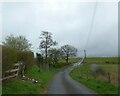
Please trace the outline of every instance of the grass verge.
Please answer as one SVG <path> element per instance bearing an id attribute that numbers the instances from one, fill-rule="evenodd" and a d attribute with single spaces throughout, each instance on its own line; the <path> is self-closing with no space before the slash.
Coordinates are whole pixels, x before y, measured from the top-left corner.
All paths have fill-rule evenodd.
<path id="1" fill-rule="evenodd" d="M 2 92 L 4 94 L 45 94 L 48 86 L 54 75 L 58 72 L 63 70 L 67 67 L 71 65 L 69 65 L 59 68 L 50 68 L 50 71 L 46 72 L 45 71 L 41 72 L 39 72 L 39 68 L 35 65 L 34 65 L 31 70 L 28 71 L 26 75 L 28 77 L 32 79 L 33 77 L 36 81 L 37 80 L 41 83 L 39 84 L 34 84 L 30 82 L 22 81 L 22 80 L 18 78 L 19 79 L 14 80 L 3 87 Z M 76 62 L 79 60 L 77 59 L 73 59 L 69 62 L 72 63 Z"/>
<path id="2" fill-rule="evenodd" d="M 89 63 L 85 63 L 81 66 L 80 66 L 72 71 L 70 74 L 71 77 L 75 80 L 81 83 L 95 91 L 96 93 L 103 94 L 117 94 L 118 92 L 118 86 L 119 88 L 117 81 L 118 83 L 118 64 L 112 63 L 111 65 L 110 63 L 108 64 L 109 61 L 108 60 L 107 58 L 108 63 L 107 61 L 105 64 L 105 62 L 106 60 L 102 58 L 100 61 L 99 58 L 97 58 L 95 59 L 94 57 L 94 61 L 92 61 L 93 59 L 92 57 L 92 60 L 90 61 L 98 63 L 97 62 L 97 61 L 102 62 L 101 60 L 104 60 L 104 63 L 100 64 L 99 62 L 99 66 L 106 72 L 109 72 L 111 75 L 111 83 L 108 83 L 107 79 L 107 75 L 101 76 L 99 73 L 95 79 L 92 73 L 90 68 L 91 64 L 89 59 L 87 59 L 87 62 L 89 62 Z M 112 62 L 113 62 L 113 57 L 111 61 Z"/>
<path id="3" fill-rule="evenodd" d="M 39 81 L 41 83 L 37 84 L 34 84 L 30 82 L 23 81 L 20 79 L 18 79 L 13 81 L 7 85 L 3 87 L 2 92 L 4 94 L 42 94 L 46 92 L 46 88 L 47 88 L 49 83 L 52 79 L 52 78 L 55 74 L 56 73 L 61 70 L 65 68 L 63 68 L 57 69 L 53 68 L 48 72 L 39 72 L 39 69 L 35 64 L 30 71 L 25 75 L 28 75 L 26 76 L 30 78 L 34 78 L 34 79 Z"/>

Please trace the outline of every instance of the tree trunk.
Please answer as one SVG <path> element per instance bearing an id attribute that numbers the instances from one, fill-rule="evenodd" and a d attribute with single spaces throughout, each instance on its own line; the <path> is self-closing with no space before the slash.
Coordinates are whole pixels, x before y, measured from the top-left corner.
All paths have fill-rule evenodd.
<path id="1" fill-rule="evenodd" d="M 67 53 L 66 60 L 67 65 L 68 63 L 68 55 Z"/>
<path id="2" fill-rule="evenodd" d="M 39 72 L 42 72 L 44 68 L 44 66 L 41 62 L 39 65 Z"/>
<path id="3" fill-rule="evenodd" d="M 49 65 L 47 61 L 47 46 L 46 44 L 45 53 L 45 70 L 48 71 L 49 71 Z"/>

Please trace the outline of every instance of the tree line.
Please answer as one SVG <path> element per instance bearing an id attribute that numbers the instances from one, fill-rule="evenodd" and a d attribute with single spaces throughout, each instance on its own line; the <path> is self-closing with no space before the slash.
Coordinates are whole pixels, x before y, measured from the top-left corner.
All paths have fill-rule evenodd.
<path id="1" fill-rule="evenodd" d="M 68 64 L 70 56 L 71 57 L 76 56 L 77 52 L 77 50 L 74 46 L 70 45 L 67 44 L 60 47 L 61 48 L 58 48 L 54 47 L 58 45 L 58 42 L 54 41 L 53 42 L 52 33 L 47 31 L 42 31 L 39 38 L 40 40 L 39 44 L 39 48 L 40 52 L 38 53 L 36 53 L 36 57 L 37 55 L 36 59 L 38 64 L 41 70 L 41 68 L 44 70 L 49 70 L 50 64 L 53 65 L 57 64 L 59 59 L 64 59 L 66 62 Z M 25 37 L 26 36 L 18 36 L 16 37 L 12 35 L 6 37 L 4 42 L 3 43 L 4 46 L 19 50 L 20 51 L 31 51 L 30 49 L 32 45 Z"/>

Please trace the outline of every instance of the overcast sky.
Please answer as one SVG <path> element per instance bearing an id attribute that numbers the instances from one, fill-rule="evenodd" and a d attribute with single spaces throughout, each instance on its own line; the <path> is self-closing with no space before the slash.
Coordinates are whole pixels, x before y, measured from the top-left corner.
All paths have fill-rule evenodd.
<path id="1" fill-rule="evenodd" d="M 40 0 L 42 1 L 38 3 L 22 2 L 17 3 L 13 2 L 7 2 L 2 4 L 2 34 L 2 41 L 4 41 L 5 37 L 8 35 L 12 34 L 15 36 L 24 35 L 32 44 L 32 49 L 34 52 L 38 52 L 39 42 L 39 37 L 42 30 L 51 32 L 53 35 L 53 39 L 57 41 L 58 43 L 58 47 L 59 47 L 66 44 L 72 45 L 78 49 L 78 56 L 83 56 L 83 50 L 86 49 L 87 51 L 87 55 L 90 56 L 117 56 L 118 54 L 118 8 L 117 3 L 109 2 L 97 2 L 96 11 L 94 15 L 95 6 L 96 2 L 74 2 L 74 0 L 67 1 L 67 2 L 59 0 L 50 0 L 46 2 L 44 0 Z M 93 14 L 94 16 L 93 24 L 92 29 L 90 32 L 90 28 L 92 20 Z M 88 44 L 87 42 L 88 36 L 89 36 Z"/>

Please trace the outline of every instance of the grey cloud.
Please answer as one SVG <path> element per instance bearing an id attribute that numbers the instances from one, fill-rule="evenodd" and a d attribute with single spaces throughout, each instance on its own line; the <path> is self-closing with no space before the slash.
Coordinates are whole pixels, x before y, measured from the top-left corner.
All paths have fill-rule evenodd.
<path id="1" fill-rule="evenodd" d="M 95 2 L 89 3 L 90 2 L 85 3 L 79 2 L 78 3 L 73 1 L 70 3 L 59 2 L 55 1 L 51 3 L 43 1 L 39 3 L 5 3 L 2 5 L 3 13 L 3 41 L 6 36 L 10 34 L 19 35 L 25 35 L 33 45 L 33 51 L 36 52 L 38 51 L 39 43 L 39 36 L 42 30 L 46 30 L 52 32 L 53 34 L 53 39 L 57 41 L 58 41 L 59 45 L 58 44 L 59 48 L 61 45 L 68 44 L 72 45 L 78 48 L 78 56 L 83 56 L 83 51 L 85 47 L 90 29 L 91 20 L 93 13 Z M 118 34 L 116 33 L 118 32 L 117 27 L 117 20 L 118 22 L 117 15 L 117 3 L 108 3 L 110 2 L 104 3 L 100 3 L 99 1 L 96 11 L 95 19 L 93 25 L 93 30 L 90 36 L 90 39 L 88 43 L 87 50 L 87 55 L 90 56 L 117 56 L 118 47 L 117 38 Z"/>

